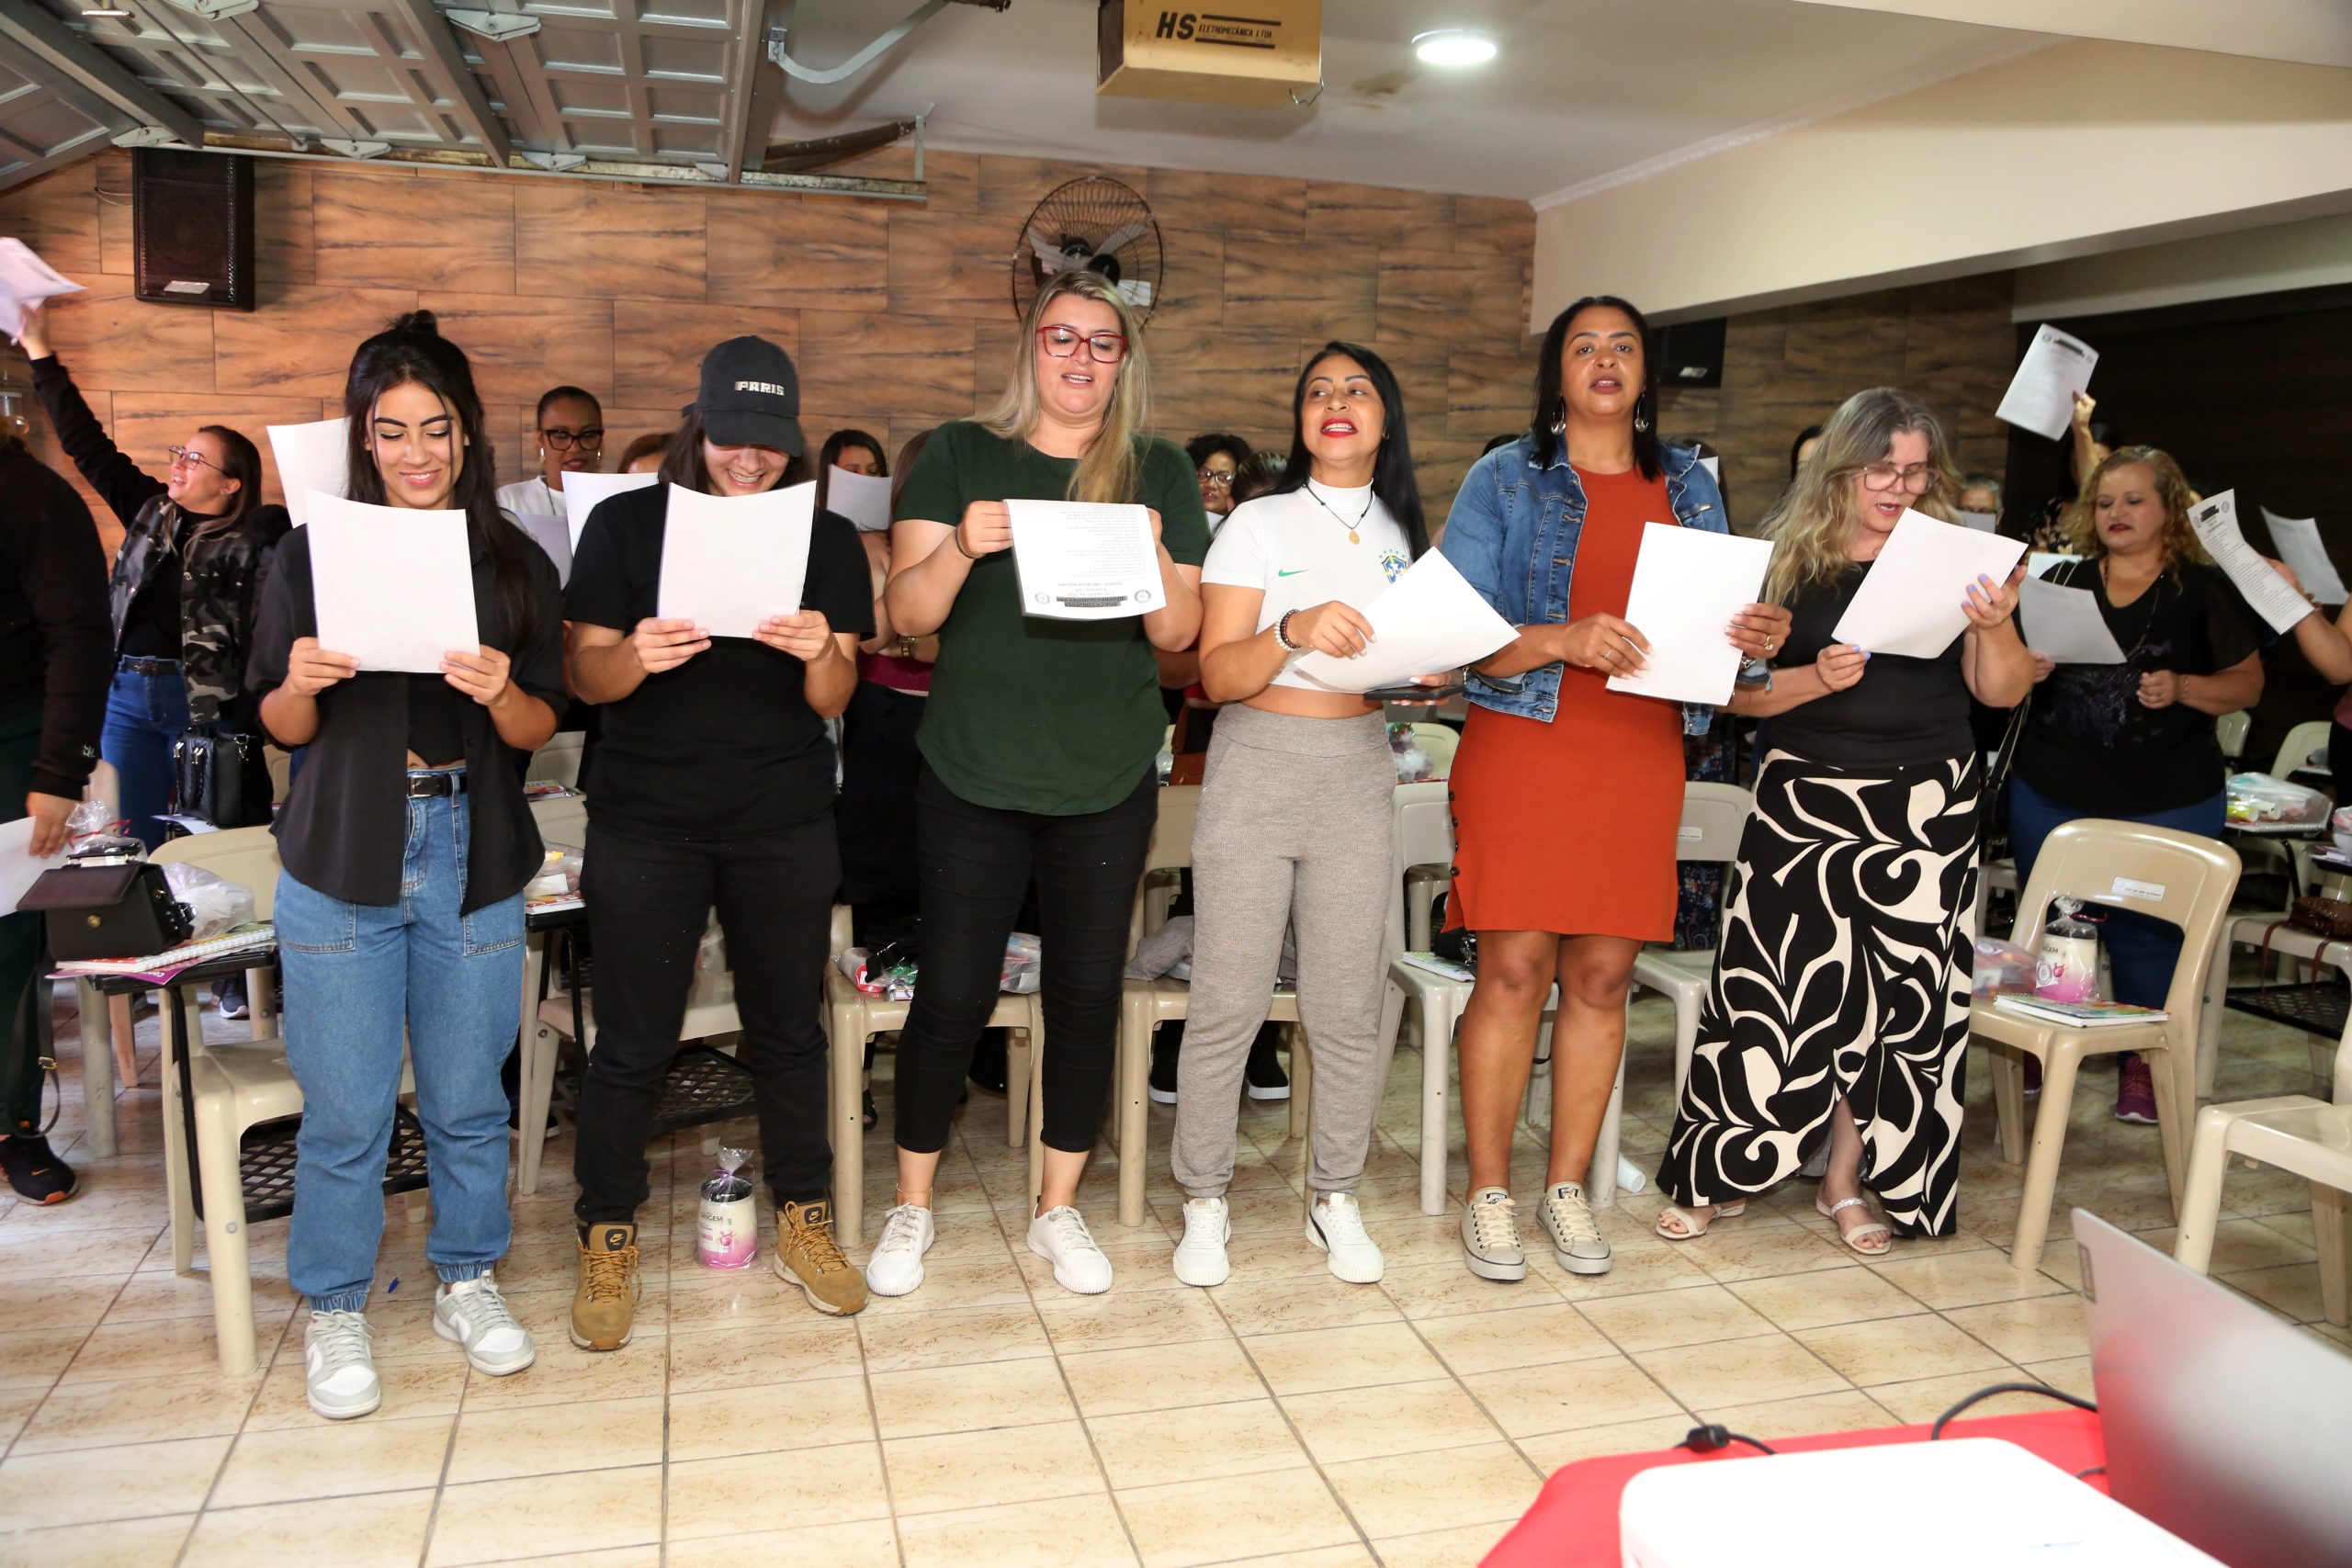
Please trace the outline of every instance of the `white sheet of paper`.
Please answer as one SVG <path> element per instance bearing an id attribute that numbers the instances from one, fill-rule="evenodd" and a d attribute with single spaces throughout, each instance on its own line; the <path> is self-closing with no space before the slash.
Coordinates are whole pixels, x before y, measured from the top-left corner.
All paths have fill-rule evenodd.
<path id="1" fill-rule="evenodd" d="M 2020 584 L 2018 620 L 2030 649 L 2058 663 L 2120 664 L 2126 657 L 2099 612 L 2094 594 L 2086 589 L 2062 586 L 2030 578 Z"/>
<path id="2" fill-rule="evenodd" d="M 1698 459 L 1699 466 L 1705 469 L 1713 479 L 1720 479 L 1720 458 L 1713 457 L 1702 457 Z"/>
<path id="3" fill-rule="evenodd" d="M 1163 608 L 1165 598 L 1147 509 L 1137 504 L 1102 504 L 1012 498 L 1007 502 L 1023 614 L 1047 618 L 1090 620 L 1121 618 Z"/>
<path id="4" fill-rule="evenodd" d="M 1758 601 L 1772 552 L 1770 541 L 1648 522 L 1645 526 L 1624 616 L 1651 645 L 1645 669 L 1637 674 L 1611 676 L 1606 683 L 1610 690 L 1675 701 L 1720 705 L 1728 700 L 1744 657 L 1724 634 L 1733 617 L 1742 607 Z"/>
<path id="5" fill-rule="evenodd" d="M 878 532 L 889 529 L 891 480 L 886 477 L 855 473 L 835 465 L 831 468 L 827 501 L 828 509 L 848 519 L 860 532 Z"/>
<path id="6" fill-rule="evenodd" d="M 656 611 L 660 617 L 693 620 L 714 637 L 752 638 L 763 619 L 795 613 L 801 607 L 815 509 L 815 485 L 809 482 L 748 496 L 722 497 L 670 485 Z"/>
<path id="7" fill-rule="evenodd" d="M 576 472 L 564 475 L 566 522 L 571 545 L 575 547 L 589 517 L 598 503 L 615 495 L 651 486 L 659 482 L 658 474 L 613 474 Z"/>
<path id="8" fill-rule="evenodd" d="M 2264 515 L 2279 558 L 2295 572 L 2306 592 L 2323 605 L 2341 605 L 2348 599 L 2346 587 L 2325 548 L 2315 520 L 2285 518 L 2264 509 Z"/>
<path id="9" fill-rule="evenodd" d="M 13 339 L 22 332 L 25 309 L 62 295 L 82 291 L 83 287 L 59 275 L 18 239 L 0 238 L 0 331 Z"/>
<path id="10" fill-rule="evenodd" d="M 2192 528 L 2206 549 L 2249 604 L 2276 631 L 2284 635 L 2313 610 L 2312 604 L 2286 581 L 2244 538 L 2236 514 L 2233 491 L 2223 491 L 2190 508 Z"/>
<path id="11" fill-rule="evenodd" d="M 1990 533 L 1996 531 L 1999 513 L 1957 510 L 1954 514 L 1956 522 L 1962 525 L 1983 532 Z"/>
<path id="12" fill-rule="evenodd" d="M 1866 651 L 1927 659 L 1939 657 L 1969 625 L 1963 606 L 1967 590 L 1981 576 L 2003 582 L 2025 552 L 2024 542 L 1939 522 L 1916 511 L 1906 509 L 1832 634 L 1835 641 L 1860 646 Z"/>
<path id="13" fill-rule="evenodd" d="M 285 502 L 293 526 L 303 526 L 309 522 L 308 492 L 316 491 L 335 497 L 346 495 L 348 483 L 347 419 L 338 418 L 307 423 L 266 426 Z"/>
<path id="14" fill-rule="evenodd" d="M 2028 574 L 2030 578 L 2042 578 L 2055 565 L 2081 560 L 2080 555 L 2064 552 L 2032 551 L 2028 556 Z"/>
<path id="15" fill-rule="evenodd" d="M 480 648 L 465 513 L 458 510 L 417 510 L 372 505 L 312 490 L 306 499 L 318 642 L 322 649 L 354 655 L 363 671 L 438 673 L 445 654 Z"/>
<path id="16" fill-rule="evenodd" d="M 2046 324 L 2040 326 L 1996 412 L 1996 419 L 2055 440 L 2064 435 L 2073 420 L 2074 394 L 2086 390 L 2099 355 L 2084 342 Z"/>
<path id="17" fill-rule="evenodd" d="M 26 817 L 0 824 L 0 911 L 14 912 L 19 900 L 42 873 L 66 863 L 63 852 L 43 858 L 35 858 L 30 852 L 34 818 Z"/>
<path id="18" fill-rule="evenodd" d="M 1374 630 L 1374 639 L 1363 654 L 1349 660 L 1310 650 L 1293 660 L 1292 671 L 1337 692 L 1357 693 L 1401 684 L 1419 675 L 1444 672 L 1486 658 L 1516 637 L 1516 629 L 1497 613 L 1444 556 L 1431 548 L 1362 610 Z"/>
<path id="19" fill-rule="evenodd" d="M 560 582 L 568 586 L 572 557 L 572 540 L 565 519 L 541 513 L 519 513 L 516 518 L 518 524 L 546 553 L 558 570 Z"/>

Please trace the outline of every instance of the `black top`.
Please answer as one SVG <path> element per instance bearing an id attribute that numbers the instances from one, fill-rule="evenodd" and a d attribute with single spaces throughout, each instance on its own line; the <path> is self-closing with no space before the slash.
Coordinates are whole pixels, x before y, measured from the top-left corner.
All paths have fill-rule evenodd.
<path id="1" fill-rule="evenodd" d="M 409 674 L 405 678 L 409 683 L 406 750 L 429 765 L 437 766 L 456 762 L 463 757 L 465 710 L 477 705 L 437 674 Z M 559 714 L 563 706 L 561 700 L 550 700 Z"/>
<path id="2" fill-rule="evenodd" d="M 54 355 L 30 362 L 35 389 L 49 416 L 62 450 L 94 491 L 127 528 L 133 523 L 141 510 L 155 498 L 167 495 L 167 485 L 143 470 L 117 447 L 76 389 L 62 363 Z"/>
<path id="3" fill-rule="evenodd" d="M 1814 761 L 1868 767 L 1933 763 L 1973 754 L 1968 693 L 1962 671 L 1963 631 L 1934 660 L 1880 653 L 1871 656 L 1860 681 L 1843 691 L 1829 693 L 1762 722 L 1757 742 L 1758 755 L 1777 747 Z M 1835 639 L 1831 634 L 1868 575 L 1870 563 L 1854 563 L 1834 582 L 1802 589 L 1791 604 L 1792 626 L 1789 639 L 1773 660 L 1776 671 L 1810 666 Z"/>
<path id="4" fill-rule="evenodd" d="M 159 555 L 135 590 L 117 641 L 117 651 L 123 656 L 179 660 L 182 649 L 181 591 L 183 577 L 182 556 L 189 532 L 202 521 L 182 513 L 171 539 L 171 547 Z"/>
<path id="5" fill-rule="evenodd" d="M 407 807 L 404 791 L 413 675 L 371 671 L 340 682 L 319 694 L 320 727 L 275 825 L 283 868 L 307 886 L 347 902 L 387 907 L 400 900 Z M 500 739 L 486 707 L 466 699 L 459 720 L 471 813 L 462 912 L 470 913 L 518 893 L 540 869 L 545 851 L 522 792 L 517 753 Z M 499 604 L 486 542 L 476 525 L 469 527 L 477 617 L 482 641 L 509 654 L 513 683 L 559 710 L 562 704 L 561 596 L 553 566 L 541 552 L 525 550 L 537 623 L 526 646 Z M 256 705 L 284 682 L 292 642 L 317 633 L 308 530 L 295 529 L 278 547 L 266 585 L 246 683 Z"/>
<path id="6" fill-rule="evenodd" d="M 40 739 L 28 782 L 36 793 L 78 798 L 96 763 L 112 660 L 105 558 L 93 520 L 78 492 L 13 438 L 0 443 L 0 726 L 39 722 Z M 0 801 L 0 814 L 21 815 L 20 801 Z"/>
<path id="7" fill-rule="evenodd" d="M 2268 639 L 2267 630 L 2218 567 L 2184 562 L 2123 607 L 2110 605 L 2097 561 L 2061 562 L 2044 575 L 2048 581 L 2091 591 L 2109 630 L 2128 656 L 2122 665 L 2062 664 L 2036 688 L 2013 766 L 2031 787 L 2054 802 L 2111 816 L 2133 817 L 2199 804 L 2222 791 L 2225 773 L 2213 716 L 2183 704 L 2150 710 L 2137 700 L 2141 674 L 2160 670 L 2198 676 L 2221 672 L 2259 652 Z"/>
<path id="8" fill-rule="evenodd" d="M 747 638 L 715 638 L 710 649 L 673 670 L 648 675 L 631 694 L 602 707 L 602 730 L 587 795 L 592 817 L 626 832 L 675 840 L 775 833 L 827 811 L 834 791 L 834 752 L 824 724 L 804 700 L 805 666 L 789 654 Z M 564 611 L 571 620 L 626 632 L 656 615 L 669 490 L 655 486 L 618 494 L 600 503 L 587 521 L 576 546 Z M 814 518 L 802 606 L 821 613 L 835 634 L 873 635 L 872 586 L 867 559 L 852 524 L 828 512 Z"/>

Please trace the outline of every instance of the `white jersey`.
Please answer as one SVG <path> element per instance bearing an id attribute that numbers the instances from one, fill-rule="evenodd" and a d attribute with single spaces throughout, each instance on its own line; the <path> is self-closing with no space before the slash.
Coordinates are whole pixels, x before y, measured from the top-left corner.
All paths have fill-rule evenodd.
<path id="1" fill-rule="evenodd" d="M 1263 594 L 1257 629 L 1263 632 L 1290 612 L 1338 600 L 1362 612 L 1409 567 L 1408 545 L 1402 528 L 1368 486 L 1343 490 L 1310 483 L 1299 491 L 1260 497 L 1235 507 L 1216 532 L 1203 568 L 1202 583 L 1261 590 Z M 1330 689 L 1295 675 L 1288 662 L 1272 683 L 1322 693 Z"/>

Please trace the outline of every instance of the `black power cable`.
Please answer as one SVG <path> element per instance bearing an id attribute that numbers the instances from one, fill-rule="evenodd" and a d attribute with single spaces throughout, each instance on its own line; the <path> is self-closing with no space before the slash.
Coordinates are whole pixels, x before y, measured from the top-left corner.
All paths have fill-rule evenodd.
<path id="1" fill-rule="evenodd" d="M 2098 1406 L 2094 1403 L 2042 1383 L 2035 1382 L 2003 1382 L 1982 1389 L 1962 1399 L 1942 1414 L 1933 1424 L 1928 1441 L 1939 1440 L 1947 1425 L 1970 1407 L 1984 1400 L 2006 1393 L 2016 1393 L 2032 1394 L 2053 1400 L 2084 1411 L 2096 1413 Z"/>
<path id="2" fill-rule="evenodd" d="M 1693 1427 L 1679 1445 L 1696 1453 L 1710 1453 L 1721 1450 L 1735 1443 L 1745 1444 L 1766 1455 L 1774 1455 L 1778 1451 L 1766 1444 L 1745 1435 L 1730 1431 L 1721 1424 L 1710 1424 Z"/>

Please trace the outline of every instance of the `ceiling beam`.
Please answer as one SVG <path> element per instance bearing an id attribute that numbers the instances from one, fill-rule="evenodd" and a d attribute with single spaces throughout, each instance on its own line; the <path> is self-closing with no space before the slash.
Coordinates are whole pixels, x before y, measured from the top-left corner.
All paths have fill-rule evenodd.
<path id="1" fill-rule="evenodd" d="M 447 23 L 432 0 L 396 0 L 397 7 L 411 29 L 440 89 L 446 93 L 494 165 L 504 168 L 514 161 L 514 148 Z"/>
<path id="2" fill-rule="evenodd" d="M 202 147 L 204 131 L 197 118 L 156 91 L 91 41 L 78 35 L 32 0 L 0 0 L 0 33 L 75 85 L 138 120 L 162 129 L 185 146 Z"/>
<path id="3" fill-rule="evenodd" d="M 2193 50 L 2304 64 L 2352 66 L 2352 9 L 2334 0 L 2232 0 L 2224 6 L 2211 0 L 2072 0 L 2062 6 L 2044 0 L 1804 0 L 1804 3 L 2074 37 Z"/>
<path id="4" fill-rule="evenodd" d="M 785 73 L 767 59 L 770 38 L 781 39 L 791 19 L 794 0 L 758 0 L 748 36 L 737 41 L 738 55 L 729 83 L 729 118 L 725 130 L 726 181 L 738 181 L 745 166 L 759 167 L 784 99 Z"/>

